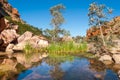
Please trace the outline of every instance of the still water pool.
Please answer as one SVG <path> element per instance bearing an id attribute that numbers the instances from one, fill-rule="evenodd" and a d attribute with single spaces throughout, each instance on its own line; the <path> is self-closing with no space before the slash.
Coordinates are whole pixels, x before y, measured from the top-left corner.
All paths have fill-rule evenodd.
<path id="1" fill-rule="evenodd" d="M 49 57 L 43 60 L 42 63 L 37 66 L 35 66 L 25 71 L 18 75 L 18 76 L 17 80 L 119 80 L 116 73 L 113 71 L 109 69 L 103 68 L 101 67 L 103 66 L 95 66 L 91 64 L 90 60 L 86 58 L 82 58 L 73 56 L 66 56 L 60 57 L 56 56 L 58 57 Z M 96 64 L 100 64 L 98 63 L 93 63 Z"/>

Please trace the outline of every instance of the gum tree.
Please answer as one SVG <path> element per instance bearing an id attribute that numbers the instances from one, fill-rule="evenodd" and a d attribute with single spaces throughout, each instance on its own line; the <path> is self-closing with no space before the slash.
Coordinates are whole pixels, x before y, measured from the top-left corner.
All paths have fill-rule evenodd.
<path id="1" fill-rule="evenodd" d="M 51 23 L 53 27 L 53 32 L 54 34 L 52 38 L 53 41 L 60 36 L 59 35 L 59 34 L 61 30 L 60 26 L 65 22 L 63 21 L 65 21 L 63 16 L 62 15 L 62 10 L 66 9 L 65 8 L 65 6 L 61 4 L 59 4 L 50 8 L 50 12 L 53 18 L 51 19 Z"/>
<path id="2" fill-rule="evenodd" d="M 100 27 L 100 32 L 102 40 L 104 46 L 106 46 L 106 44 L 104 38 L 103 31 L 102 30 L 102 26 L 107 19 L 107 15 L 111 14 L 112 13 L 112 9 L 111 9 L 107 7 L 103 4 L 98 4 L 94 2 L 90 4 L 89 9 L 88 15 L 89 19 L 89 25 L 93 26 L 97 26 Z"/>

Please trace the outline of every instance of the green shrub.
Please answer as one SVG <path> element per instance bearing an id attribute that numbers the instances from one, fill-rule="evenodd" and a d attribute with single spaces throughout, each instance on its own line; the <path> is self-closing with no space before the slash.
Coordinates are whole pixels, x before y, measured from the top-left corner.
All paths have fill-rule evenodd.
<path id="1" fill-rule="evenodd" d="M 33 51 L 33 46 L 32 48 L 31 44 L 27 43 L 24 48 L 24 52 L 27 54 L 31 54 Z"/>
<path id="2" fill-rule="evenodd" d="M 12 18 L 8 16 L 4 17 L 8 20 L 10 21 L 8 22 L 15 24 L 19 26 L 18 28 L 18 32 L 19 34 L 23 34 L 24 32 L 29 31 L 36 35 L 42 35 L 42 29 L 40 29 L 38 28 L 25 23 L 14 21 L 11 19 Z"/>
<path id="3" fill-rule="evenodd" d="M 73 53 L 86 52 L 87 48 L 87 44 L 85 43 L 83 43 L 77 44 L 73 42 L 65 42 L 61 43 L 54 43 L 50 44 L 47 48 L 47 51 L 50 53 Z"/>

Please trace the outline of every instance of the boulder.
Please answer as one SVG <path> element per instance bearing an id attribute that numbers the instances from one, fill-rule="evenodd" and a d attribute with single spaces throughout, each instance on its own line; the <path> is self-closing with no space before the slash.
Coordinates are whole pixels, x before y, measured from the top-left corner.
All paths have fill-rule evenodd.
<path id="1" fill-rule="evenodd" d="M 88 44 L 87 45 L 87 52 L 94 53 L 95 55 L 96 51 L 96 48 L 94 47 L 94 43 L 90 43 Z"/>
<path id="2" fill-rule="evenodd" d="M 20 42 L 28 40 L 32 38 L 33 34 L 32 32 L 26 31 L 25 33 L 21 35 L 18 39 L 18 43 L 20 43 Z"/>
<path id="3" fill-rule="evenodd" d="M 64 36 L 62 39 L 62 41 L 69 42 L 69 41 L 73 41 L 72 37 L 70 36 Z"/>
<path id="4" fill-rule="evenodd" d="M 16 31 L 12 29 L 7 29 L 9 30 L 3 30 L 1 33 L 2 40 L 3 40 L 5 44 L 8 44 L 13 41 L 17 39 L 19 36 L 16 32 Z"/>
<path id="5" fill-rule="evenodd" d="M 25 32 L 25 33 L 18 38 L 18 44 L 15 45 L 13 49 L 13 50 L 18 51 L 22 51 L 24 49 L 25 45 L 29 44 L 32 45 L 30 46 L 34 48 L 47 47 L 48 45 L 48 41 L 46 40 L 42 40 L 41 37 L 34 35 L 36 36 L 31 36 L 34 34 L 28 31 Z"/>
<path id="6" fill-rule="evenodd" d="M 47 47 L 48 45 L 48 41 L 40 39 L 38 42 L 38 46 L 41 47 Z"/>
<path id="7" fill-rule="evenodd" d="M 100 57 L 99 60 L 103 62 L 104 61 L 112 61 L 112 57 L 109 55 L 104 55 Z"/>
<path id="8" fill-rule="evenodd" d="M 32 37 L 29 41 L 30 44 L 35 48 L 39 47 L 38 44 L 40 39 L 38 35 L 37 37 L 36 35 Z"/>
<path id="9" fill-rule="evenodd" d="M 120 52 L 120 48 L 118 48 L 112 47 L 109 51 L 111 52 L 109 53 L 115 54 L 119 54 Z"/>
<path id="10" fill-rule="evenodd" d="M 112 56 L 116 64 L 120 64 L 120 54 L 113 54 L 113 56 Z"/>
<path id="11" fill-rule="evenodd" d="M 13 50 L 14 44 L 9 44 L 6 48 L 6 52 L 13 53 Z"/>
<path id="12" fill-rule="evenodd" d="M 27 43 L 27 41 L 25 41 L 17 44 L 13 47 L 13 51 L 23 51 L 24 48 Z"/>
<path id="13" fill-rule="evenodd" d="M 20 16 L 17 9 L 16 8 L 12 8 L 12 14 L 18 16 L 19 17 Z"/>

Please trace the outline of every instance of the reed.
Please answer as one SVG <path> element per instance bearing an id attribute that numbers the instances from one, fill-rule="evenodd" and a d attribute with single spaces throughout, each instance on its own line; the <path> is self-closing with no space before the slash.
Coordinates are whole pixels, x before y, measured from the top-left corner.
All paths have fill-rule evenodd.
<path id="1" fill-rule="evenodd" d="M 73 53 L 86 52 L 87 48 L 87 44 L 85 43 L 79 43 L 79 44 L 72 42 L 65 42 L 61 43 L 54 43 L 50 44 L 47 48 L 47 51 L 50 53 Z"/>

